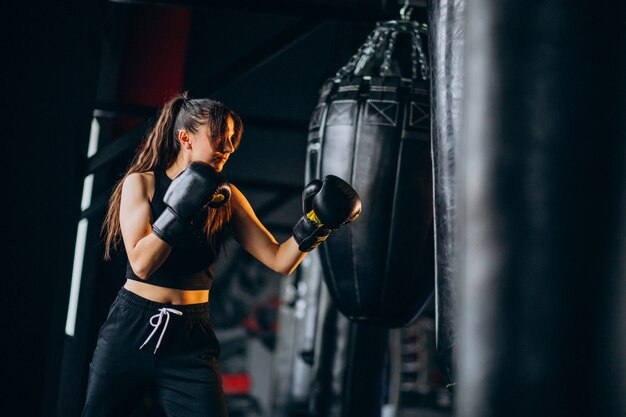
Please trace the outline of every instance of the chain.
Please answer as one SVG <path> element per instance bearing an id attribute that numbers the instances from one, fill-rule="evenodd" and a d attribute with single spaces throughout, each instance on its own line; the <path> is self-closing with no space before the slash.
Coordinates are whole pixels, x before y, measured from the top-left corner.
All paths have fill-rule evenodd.
<path id="1" fill-rule="evenodd" d="M 423 80 L 427 80 L 429 77 L 429 70 L 427 61 L 423 46 L 422 41 L 421 35 L 418 28 L 414 29 L 412 57 L 415 52 L 416 48 L 419 56 L 418 60 L 419 60 L 421 76 Z M 417 63 L 413 61 L 413 66 L 414 64 L 416 69 Z M 415 72 L 414 74 L 414 78 L 417 78 Z"/>
<path id="2" fill-rule="evenodd" d="M 357 51 L 350 59 L 347 64 L 338 70 L 334 78 L 336 82 L 340 81 L 343 78 L 350 73 L 354 72 L 355 68 L 360 60 L 365 55 L 369 56 L 373 52 L 375 48 L 373 46 L 377 40 L 380 34 L 383 29 L 378 23 L 376 29 L 368 35 L 365 42 L 361 45 Z"/>
<path id="3" fill-rule="evenodd" d="M 370 45 L 368 45 L 363 54 L 358 61 L 353 73 L 357 74 L 363 70 L 368 61 L 375 56 L 376 52 L 380 50 L 382 44 L 384 44 L 388 31 L 383 27 L 381 27 Z"/>
<path id="4" fill-rule="evenodd" d="M 383 76 L 387 75 L 389 72 L 392 54 L 395 46 L 396 38 L 397 40 L 398 30 L 392 30 L 388 38 L 389 39 L 384 54 L 384 59 L 380 69 L 380 75 Z"/>
<path id="5" fill-rule="evenodd" d="M 418 56 L 416 37 L 417 36 L 411 36 L 411 62 L 412 78 L 415 79 L 417 78 Z"/>
<path id="6" fill-rule="evenodd" d="M 376 27 L 368 36 L 365 41 L 345 65 L 337 71 L 334 77 L 334 81 L 339 82 L 350 74 L 359 74 L 371 60 L 377 57 L 382 50 L 383 59 L 378 73 L 382 76 L 389 75 L 392 61 L 393 52 L 397 39 L 399 33 L 407 33 L 411 38 L 411 50 L 412 78 L 418 78 L 418 73 L 417 69 L 419 64 L 421 78 L 426 81 L 429 77 L 429 67 L 423 44 L 422 35 L 428 35 L 428 28 L 427 24 L 405 20 L 400 22 L 396 21 L 386 22 L 383 24 L 377 23 Z"/>

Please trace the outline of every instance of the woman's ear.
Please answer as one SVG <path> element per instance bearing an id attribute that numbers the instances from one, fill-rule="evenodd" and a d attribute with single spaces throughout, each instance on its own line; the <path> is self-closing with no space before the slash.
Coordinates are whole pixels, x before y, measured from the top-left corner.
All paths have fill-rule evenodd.
<path id="1" fill-rule="evenodd" d="M 180 129 L 178 133 L 178 139 L 182 148 L 184 148 L 191 149 L 190 136 L 187 130 L 183 129 Z"/>

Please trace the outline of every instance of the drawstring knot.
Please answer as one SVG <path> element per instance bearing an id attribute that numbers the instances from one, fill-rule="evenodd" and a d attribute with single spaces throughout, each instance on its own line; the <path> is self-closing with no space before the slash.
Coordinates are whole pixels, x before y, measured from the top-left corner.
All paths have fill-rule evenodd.
<path id="1" fill-rule="evenodd" d="M 181 311 L 171 308 L 160 308 L 158 314 L 153 315 L 150 319 L 150 325 L 154 327 L 153 331 L 152 331 L 148 337 L 141 346 L 140 349 L 142 349 L 154 335 L 161 324 L 165 315 L 165 323 L 162 330 L 161 334 L 157 342 L 154 352 L 155 354 L 159 347 L 168 325 L 170 317 L 170 312 L 179 315 L 184 315 Z M 156 323 L 152 321 L 157 320 Z"/>

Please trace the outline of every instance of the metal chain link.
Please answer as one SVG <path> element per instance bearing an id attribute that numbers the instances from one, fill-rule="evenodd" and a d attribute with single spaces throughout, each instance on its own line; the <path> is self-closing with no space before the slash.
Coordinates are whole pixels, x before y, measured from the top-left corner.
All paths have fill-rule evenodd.
<path id="1" fill-rule="evenodd" d="M 357 62 L 357 64 L 354 70 L 354 74 L 360 73 L 368 62 L 375 57 L 376 53 L 386 41 L 388 30 L 383 27 L 381 27 L 377 34 L 374 38 L 373 42 L 368 46 L 361 57 Z"/>
<path id="2" fill-rule="evenodd" d="M 409 34 L 411 38 L 411 51 L 412 77 L 417 79 L 418 75 L 417 68 L 419 64 L 421 78 L 426 81 L 429 77 L 429 68 L 426 55 L 424 50 L 422 36 L 428 34 L 428 24 L 405 20 L 403 21 L 377 22 L 375 29 L 370 33 L 363 44 L 359 47 L 357 51 L 344 66 L 337 71 L 334 77 L 334 82 L 339 82 L 350 74 L 359 74 L 371 60 L 377 58 L 382 50 L 383 60 L 378 72 L 382 76 L 389 75 L 392 60 L 393 50 L 395 46 L 398 34 L 403 33 Z"/>
<path id="3" fill-rule="evenodd" d="M 376 29 L 369 34 L 365 42 L 361 45 L 357 51 L 350 59 L 347 64 L 338 70 L 334 78 L 336 82 L 340 81 L 342 79 L 347 75 L 354 72 L 357 63 L 362 57 L 364 53 L 371 54 L 374 49 L 373 46 L 380 34 L 383 29 L 378 22 Z"/>
<path id="4" fill-rule="evenodd" d="M 418 56 L 416 37 L 415 36 L 411 36 L 411 62 L 412 78 L 415 79 L 417 78 Z"/>
<path id="5" fill-rule="evenodd" d="M 420 33 L 418 28 L 414 28 L 414 34 L 413 41 L 416 48 L 418 52 L 419 57 L 419 61 L 422 79 L 426 81 L 429 77 L 429 69 L 426 56 L 424 50 Z M 417 67 L 416 63 L 413 64 Z M 418 78 L 415 75 L 414 78 Z"/>
<path id="6" fill-rule="evenodd" d="M 391 59 L 395 45 L 396 40 L 399 32 L 396 30 L 389 30 L 388 33 L 390 33 L 388 40 L 387 46 L 384 53 L 384 59 L 382 64 L 379 70 L 380 76 L 384 76 L 389 74 L 389 70 L 391 62 Z"/>

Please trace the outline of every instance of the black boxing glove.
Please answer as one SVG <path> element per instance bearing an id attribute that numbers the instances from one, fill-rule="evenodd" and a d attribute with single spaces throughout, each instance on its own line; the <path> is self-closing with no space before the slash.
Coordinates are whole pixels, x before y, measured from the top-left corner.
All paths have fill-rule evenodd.
<path id="1" fill-rule="evenodd" d="M 224 175 L 218 172 L 209 164 L 198 161 L 194 161 L 172 181 L 165 194 L 163 200 L 167 207 L 152 225 L 152 232 L 162 240 L 173 246 L 181 243 L 189 231 L 193 217 L 206 206 L 217 208 L 227 203 L 231 194 L 231 189 Z"/>
<path id="2" fill-rule="evenodd" d="M 314 180 L 307 185 L 302 193 L 303 207 L 303 215 L 293 228 L 293 236 L 299 247 L 299 251 L 308 252 L 314 249 L 329 236 L 332 231 L 356 219 L 361 211 L 361 201 L 356 191 L 347 183 L 338 177 L 328 174 L 323 180 Z"/>

